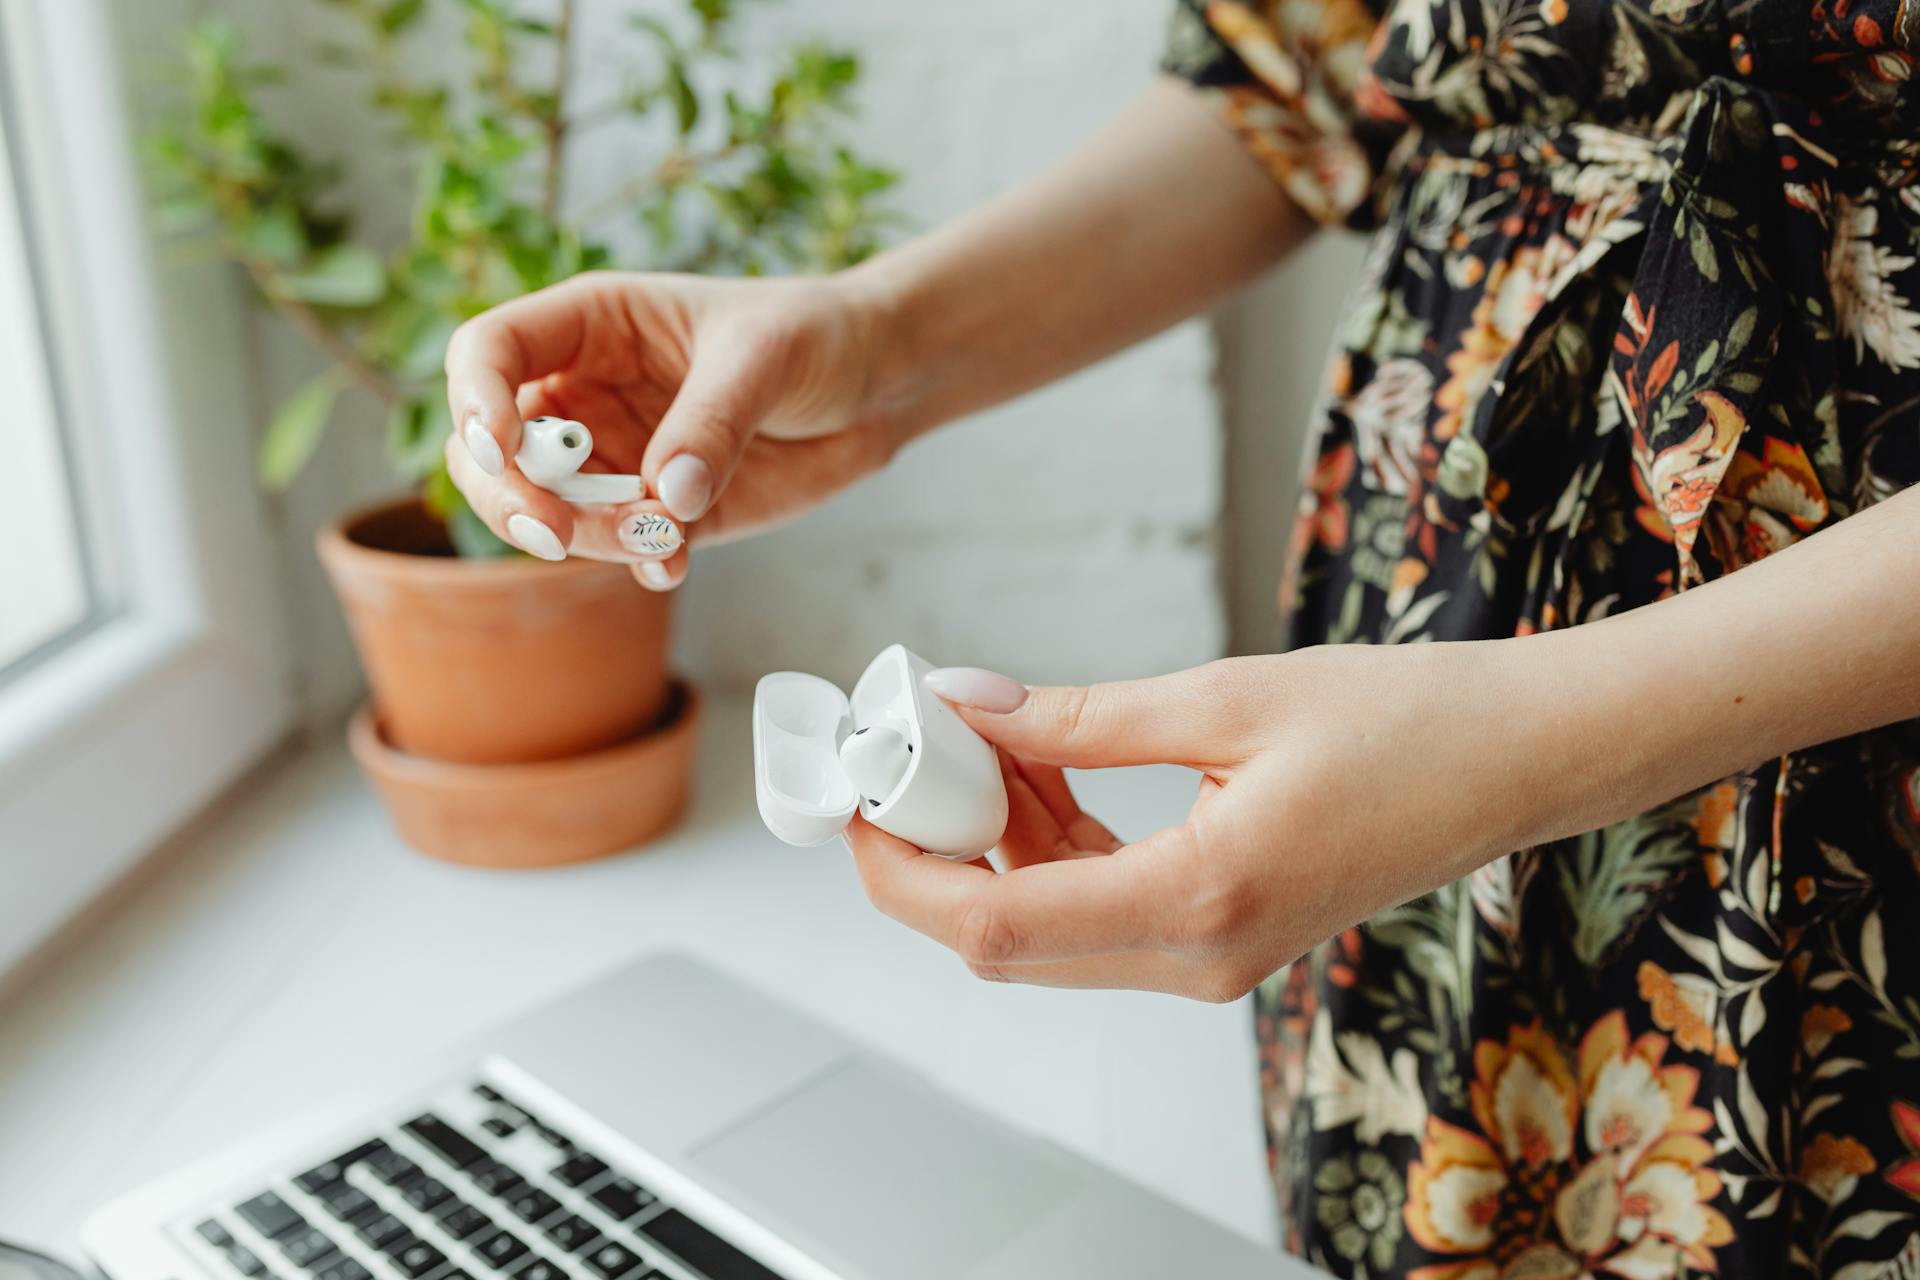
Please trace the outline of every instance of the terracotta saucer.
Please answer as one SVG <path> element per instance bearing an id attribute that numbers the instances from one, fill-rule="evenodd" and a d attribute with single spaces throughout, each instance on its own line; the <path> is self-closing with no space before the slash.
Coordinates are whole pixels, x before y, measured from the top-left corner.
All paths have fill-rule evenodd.
<path id="1" fill-rule="evenodd" d="M 587 860 L 631 849 L 669 829 L 682 814 L 690 790 L 702 704 L 693 685 L 676 680 L 663 720 L 650 731 L 607 748 L 562 759 L 520 764 L 465 764 L 437 761 L 398 750 L 384 737 L 370 705 L 355 713 L 348 730 L 350 748 L 364 773 L 373 782 L 402 837 L 419 851 L 450 862 L 490 868 L 534 868 Z"/>

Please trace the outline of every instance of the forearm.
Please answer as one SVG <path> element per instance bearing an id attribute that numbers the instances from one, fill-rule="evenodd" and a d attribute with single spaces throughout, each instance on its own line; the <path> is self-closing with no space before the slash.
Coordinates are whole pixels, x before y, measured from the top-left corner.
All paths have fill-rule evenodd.
<path id="1" fill-rule="evenodd" d="M 1185 86 L 1170 79 L 1154 85 L 1081 150 L 1045 173 L 927 236 L 861 265 L 841 278 L 878 309 L 880 342 L 870 381 L 871 409 L 908 436 L 1006 399 L 1088 365 L 1211 305 L 1277 261 L 1307 235 L 1312 225 Z"/>
<path id="2" fill-rule="evenodd" d="M 1920 715 L 1920 491 L 1910 489 L 1752 566 L 1667 600 L 1591 625 L 1495 645 L 1511 646 L 1513 694 L 1547 710 L 1532 729 L 1539 758 L 1563 771 L 1544 809 L 1536 812 L 1534 838 L 1570 835 L 1626 816 L 1786 752 Z"/>

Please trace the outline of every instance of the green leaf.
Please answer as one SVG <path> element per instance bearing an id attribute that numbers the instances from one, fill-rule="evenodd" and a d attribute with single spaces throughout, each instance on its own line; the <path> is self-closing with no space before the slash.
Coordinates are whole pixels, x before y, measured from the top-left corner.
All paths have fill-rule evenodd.
<path id="1" fill-rule="evenodd" d="M 683 137 L 691 133 L 699 120 L 701 105 L 690 80 L 684 63 L 678 58 L 671 60 L 669 67 L 678 127 Z"/>
<path id="2" fill-rule="evenodd" d="M 477 559 L 502 558 L 523 554 L 515 547 L 499 538 L 471 509 L 462 496 L 448 510 L 445 518 L 449 535 L 460 557 Z"/>
<path id="3" fill-rule="evenodd" d="M 672 29 L 661 18 L 648 14 L 635 14 L 630 16 L 629 22 L 633 27 L 650 35 L 657 41 L 661 48 L 672 56 L 678 56 L 679 43 Z"/>
<path id="4" fill-rule="evenodd" d="M 1712 245 L 1701 223 L 1696 222 L 1691 225 L 1688 235 L 1688 244 L 1696 267 L 1708 281 L 1717 281 L 1719 277 L 1719 264 Z"/>
<path id="5" fill-rule="evenodd" d="M 422 398 L 397 404 L 389 414 L 386 441 L 387 455 L 396 472 L 409 479 L 420 479 L 431 474 L 442 455 L 444 433 L 441 416 L 436 410 L 437 405 L 444 406 L 444 399 L 437 401 Z"/>
<path id="6" fill-rule="evenodd" d="M 213 205 L 196 197 L 188 196 L 162 203 L 154 209 L 156 229 L 164 236 L 176 236 L 199 230 L 211 224 L 218 214 Z"/>
<path id="7" fill-rule="evenodd" d="M 733 0 L 690 0 L 690 6 L 698 16 L 710 37 L 719 29 L 725 26 L 732 16 Z"/>
<path id="8" fill-rule="evenodd" d="M 437 519 L 446 522 L 452 509 L 463 501 L 447 470 L 443 454 L 442 461 L 421 481 L 420 498 L 428 513 Z"/>
<path id="9" fill-rule="evenodd" d="M 309 460 L 330 418 L 335 401 L 346 384 L 344 375 L 336 369 L 330 369 L 307 383 L 284 402 L 268 425 L 262 438 L 257 459 L 259 480 L 264 487 L 275 492 L 284 490 Z"/>
<path id="10" fill-rule="evenodd" d="M 405 346 L 394 356 L 394 371 L 409 381 L 425 378 L 438 373 L 443 367 L 447 348 L 458 323 L 451 317 L 437 313 L 430 313 L 409 330 Z"/>
<path id="11" fill-rule="evenodd" d="M 379 256 L 359 245 L 339 245 L 322 251 L 309 260 L 304 270 L 277 275 L 274 282 L 277 291 L 291 298 L 323 306 L 351 307 L 372 305 L 385 296 L 387 285 L 385 268 Z"/>
<path id="12" fill-rule="evenodd" d="M 393 0 L 379 11 L 377 18 L 378 25 L 383 34 L 392 35 L 400 33 L 417 22 L 423 16 L 426 7 L 425 0 Z"/>
<path id="13" fill-rule="evenodd" d="M 1741 312 L 1729 328 L 1727 339 L 1727 347 L 1730 355 L 1736 355 L 1743 351 L 1752 338 L 1757 324 L 1757 307 L 1750 306 Z"/>
<path id="14" fill-rule="evenodd" d="M 427 511 L 445 525 L 456 553 L 465 558 L 499 558 L 520 554 L 516 549 L 499 538 L 477 517 L 449 476 L 442 461 L 422 482 L 421 497 Z"/>
<path id="15" fill-rule="evenodd" d="M 1720 345 L 1718 339 L 1709 341 L 1706 347 L 1701 350 L 1693 370 L 1695 376 L 1703 376 L 1712 368 L 1720 353 Z"/>
<path id="16" fill-rule="evenodd" d="M 307 237 L 299 218 L 291 208 L 282 207 L 265 211 L 254 216 L 240 229 L 239 238 L 242 246 L 248 255 L 273 263 L 287 263 L 298 259 L 307 249 Z"/>

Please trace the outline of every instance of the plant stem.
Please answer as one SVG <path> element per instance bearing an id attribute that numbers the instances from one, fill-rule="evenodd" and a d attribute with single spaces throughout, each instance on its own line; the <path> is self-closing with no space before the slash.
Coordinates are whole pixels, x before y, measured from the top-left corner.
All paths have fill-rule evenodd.
<path id="1" fill-rule="evenodd" d="M 570 81 L 572 32 L 576 0 L 561 0 L 555 27 L 556 65 L 550 117 L 546 122 L 546 145 L 542 208 L 549 222 L 557 217 L 564 174 L 564 153 L 569 124 L 566 111 L 566 96 Z"/>
<path id="2" fill-rule="evenodd" d="M 304 303 L 281 294 L 273 287 L 274 273 L 271 267 L 255 259 L 242 257 L 241 261 L 262 295 L 279 314 L 352 376 L 357 383 L 389 407 L 401 403 L 404 397 L 394 380 L 369 362 L 343 338 L 332 330 Z"/>
<path id="3" fill-rule="evenodd" d="M 576 220 L 581 227 L 590 226 L 622 206 L 629 204 L 653 190 L 690 177 L 706 166 L 728 158 L 743 149 L 747 144 L 743 142 L 733 142 L 704 153 L 690 153 L 676 149 L 651 170 L 632 176 L 589 206 Z"/>

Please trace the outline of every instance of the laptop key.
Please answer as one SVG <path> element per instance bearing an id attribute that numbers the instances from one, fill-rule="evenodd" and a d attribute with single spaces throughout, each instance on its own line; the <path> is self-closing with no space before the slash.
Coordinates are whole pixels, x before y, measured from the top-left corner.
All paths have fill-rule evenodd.
<path id="1" fill-rule="evenodd" d="M 220 1222 L 211 1218 L 202 1222 L 195 1228 L 196 1232 L 206 1243 L 215 1248 L 224 1248 L 234 1242 L 232 1236 Z"/>
<path id="2" fill-rule="evenodd" d="M 453 1195 L 451 1189 L 436 1179 L 422 1175 L 418 1178 L 405 1180 L 399 1184 L 404 1202 L 415 1209 L 427 1212 Z"/>
<path id="3" fill-rule="evenodd" d="M 361 1214 L 374 1203 L 369 1196 L 358 1188 L 344 1182 L 339 1182 L 322 1187 L 313 1193 L 327 1208 L 331 1215 L 341 1221 L 350 1220 Z"/>
<path id="4" fill-rule="evenodd" d="M 782 1280 L 778 1275 L 714 1233 L 677 1210 L 670 1208 L 638 1229 L 641 1236 L 663 1246 L 682 1261 L 712 1280 Z"/>
<path id="5" fill-rule="evenodd" d="M 366 1166 L 376 1179 L 387 1185 L 395 1185 L 403 1180 L 421 1172 L 420 1167 L 410 1159 L 396 1151 L 389 1150 L 378 1154 L 368 1160 Z"/>
<path id="6" fill-rule="evenodd" d="M 615 1280 L 638 1267 L 640 1258 L 619 1242 L 609 1241 L 584 1256 L 584 1264 L 603 1280 Z"/>
<path id="7" fill-rule="evenodd" d="M 445 1255 L 431 1245 L 416 1238 L 404 1248 L 388 1254 L 395 1266 L 408 1277 L 415 1278 L 423 1276 L 441 1266 L 446 1260 Z"/>
<path id="8" fill-rule="evenodd" d="M 598 1239 L 601 1230 L 595 1225 L 580 1215 L 571 1215 L 547 1226 L 545 1232 L 548 1239 L 566 1251 L 580 1251 Z"/>
<path id="9" fill-rule="evenodd" d="M 547 1126 L 536 1124 L 535 1129 L 539 1136 L 550 1145 L 562 1151 L 572 1150 L 574 1145 L 571 1140 L 564 1134 Z"/>
<path id="10" fill-rule="evenodd" d="M 236 1206 L 235 1212 L 260 1234 L 269 1237 L 277 1237 L 307 1226 L 306 1220 L 279 1196 L 272 1192 L 264 1192 Z"/>
<path id="11" fill-rule="evenodd" d="M 435 1114 L 425 1113 L 402 1126 L 404 1131 L 431 1148 L 457 1168 L 465 1169 L 487 1160 L 487 1152 L 476 1143 Z"/>
<path id="12" fill-rule="evenodd" d="M 632 1218 L 656 1202 L 656 1197 L 629 1179 L 619 1176 L 590 1193 L 588 1199 L 617 1219 L 624 1221 Z"/>
<path id="13" fill-rule="evenodd" d="M 375 1138 L 318 1165 L 293 1179 L 294 1185 L 304 1192 L 315 1193 L 322 1187 L 340 1182 L 348 1168 L 378 1153 L 389 1149 L 384 1141 Z"/>
<path id="14" fill-rule="evenodd" d="M 498 1116 L 490 1116 L 481 1122 L 483 1128 L 496 1137 L 506 1138 L 511 1136 L 518 1131 L 517 1127 L 505 1119 Z"/>
<path id="15" fill-rule="evenodd" d="M 521 1176 L 517 1171 L 496 1161 L 488 1160 L 467 1170 L 468 1176 L 481 1191 L 494 1196 L 509 1196 L 525 1185 Z"/>
<path id="16" fill-rule="evenodd" d="M 357 1228 L 355 1233 L 361 1241 L 374 1248 L 384 1248 L 388 1242 L 408 1234 L 407 1226 L 390 1213 L 382 1213 Z"/>
<path id="17" fill-rule="evenodd" d="M 569 1187 L 579 1187 L 605 1173 L 608 1168 L 605 1162 L 588 1153 L 579 1152 L 552 1171 L 552 1177 Z"/>
<path id="18" fill-rule="evenodd" d="M 529 1252 L 529 1248 L 515 1236 L 505 1231 L 499 1231 L 479 1244 L 469 1244 L 480 1257 L 497 1269 L 505 1270 Z"/>
<path id="19" fill-rule="evenodd" d="M 532 1260 L 513 1273 L 514 1280 L 568 1280 L 566 1272 L 557 1264 L 533 1254 Z"/>
<path id="20" fill-rule="evenodd" d="M 336 1257 L 321 1267 L 312 1270 L 312 1280 L 371 1280 L 371 1274 L 367 1268 L 356 1260 L 344 1257 Z"/>
<path id="21" fill-rule="evenodd" d="M 491 1218 L 473 1205 L 454 1199 L 433 1210 L 443 1230 L 456 1239 L 465 1241 L 491 1225 Z"/>
<path id="22" fill-rule="evenodd" d="M 307 1268 L 335 1252 L 335 1245 L 329 1237 L 316 1229 L 309 1227 L 280 1238 L 277 1243 L 284 1256 L 296 1267 Z"/>
<path id="23" fill-rule="evenodd" d="M 560 1206 L 559 1201 L 549 1193 L 538 1189 L 529 1188 L 507 1201 L 508 1209 L 523 1221 L 530 1224 L 537 1223 L 552 1215 Z"/>
<path id="24" fill-rule="evenodd" d="M 244 1276 L 253 1277 L 263 1276 L 268 1270 L 265 1264 L 255 1253 L 243 1246 L 235 1244 L 228 1247 L 224 1252 L 228 1263 Z"/>

